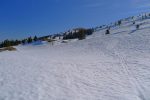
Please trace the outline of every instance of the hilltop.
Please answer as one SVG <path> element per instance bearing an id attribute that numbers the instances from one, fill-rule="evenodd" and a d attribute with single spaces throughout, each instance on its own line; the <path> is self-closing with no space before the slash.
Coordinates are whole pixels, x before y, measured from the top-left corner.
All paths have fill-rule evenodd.
<path id="1" fill-rule="evenodd" d="M 95 28 L 92 28 L 92 34 L 87 34 L 88 32 L 84 30 L 78 33 L 84 38 L 72 37 L 75 32 L 74 30 L 71 30 L 62 35 L 60 34 L 56 35 L 55 38 L 52 36 L 48 36 L 40 37 L 38 41 L 34 41 L 30 43 L 24 44 L 20 44 L 13 47 L 17 50 L 9 52 L 9 51 L 0 52 L 0 100 L 150 100 L 150 95 L 149 97 L 150 89 L 150 61 L 149 63 L 150 55 L 150 15 L 149 13 L 131 17 L 124 19 L 122 19 L 112 24 L 99 26 Z M 63 39 L 64 37 L 69 35 L 69 38 Z"/>

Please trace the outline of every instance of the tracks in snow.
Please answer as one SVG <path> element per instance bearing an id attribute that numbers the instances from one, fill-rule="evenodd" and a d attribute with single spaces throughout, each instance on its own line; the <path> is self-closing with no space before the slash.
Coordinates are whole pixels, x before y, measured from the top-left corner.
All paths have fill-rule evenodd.
<path id="1" fill-rule="evenodd" d="M 138 93 L 139 94 L 137 94 L 140 99 L 143 100 L 150 100 L 145 97 L 147 97 L 145 91 L 143 90 L 145 90 L 141 83 L 134 75 L 131 69 L 130 71 L 129 68 L 131 66 L 128 66 L 127 61 L 126 62 L 125 57 L 122 56 L 124 55 L 120 55 L 120 54 L 115 52 L 115 54 L 119 60 L 122 65 L 122 67 L 124 70 L 126 74 L 129 79 L 131 84 L 134 86 L 135 86 L 135 88 Z"/>
<path id="2" fill-rule="evenodd" d="M 127 77 L 129 81 L 132 85 L 137 93 L 138 98 L 140 98 L 142 100 L 150 100 L 149 96 L 146 92 L 145 89 L 139 80 L 136 78 L 131 69 L 129 71 L 129 67 L 132 67 L 130 66 L 129 66 L 127 62 L 125 57 L 119 53 L 122 51 L 118 51 L 120 50 L 116 48 L 118 48 L 119 40 L 116 39 L 116 40 L 109 41 L 111 40 L 110 38 L 112 37 L 109 37 L 109 39 L 107 43 L 103 44 L 103 47 L 105 47 L 100 49 L 106 54 L 114 58 L 114 59 L 118 59 L 120 64 L 121 64 L 121 66 L 124 71 L 124 72 Z M 106 39 L 108 39 L 107 36 Z"/>

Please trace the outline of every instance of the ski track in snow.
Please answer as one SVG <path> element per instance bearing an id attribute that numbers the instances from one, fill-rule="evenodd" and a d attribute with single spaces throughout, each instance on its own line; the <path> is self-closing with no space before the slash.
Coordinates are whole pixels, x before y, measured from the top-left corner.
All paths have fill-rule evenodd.
<path id="1" fill-rule="evenodd" d="M 112 34 L 108 35 L 104 35 L 105 30 L 101 30 L 88 37 L 84 40 L 80 41 L 76 41 L 64 44 L 59 43 L 53 46 L 49 44 L 37 46 L 27 45 L 29 46 L 20 46 L 16 47 L 18 51 L 8 52 L 0 52 L 0 100 L 150 100 L 150 95 L 149 97 L 150 89 L 150 61 L 149 63 L 150 55 L 150 29 L 145 27 L 149 27 L 150 25 L 144 21 L 139 21 L 139 23 L 144 23 L 141 30 L 138 30 L 131 34 L 129 34 L 134 28 L 131 23 L 127 23 L 117 28 L 111 29 Z M 149 23 L 149 19 L 145 20 Z"/>

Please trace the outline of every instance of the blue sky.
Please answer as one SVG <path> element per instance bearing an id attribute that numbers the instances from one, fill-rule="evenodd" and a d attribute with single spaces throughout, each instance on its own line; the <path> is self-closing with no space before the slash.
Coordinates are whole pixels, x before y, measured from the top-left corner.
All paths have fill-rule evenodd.
<path id="1" fill-rule="evenodd" d="M 35 35 L 40 36 L 51 34 L 59 32 L 62 32 L 66 30 L 78 27 L 93 27 L 98 26 L 103 24 L 107 24 L 115 21 L 119 19 L 139 14 L 145 12 L 149 12 L 150 5 L 150 1 L 148 0 L 0 0 L 0 40 L 2 40 L 8 38 L 21 38 Z"/>

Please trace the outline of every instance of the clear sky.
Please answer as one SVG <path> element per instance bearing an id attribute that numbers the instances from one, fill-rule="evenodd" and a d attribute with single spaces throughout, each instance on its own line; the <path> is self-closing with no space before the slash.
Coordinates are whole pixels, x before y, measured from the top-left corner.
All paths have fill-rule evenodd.
<path id="1" fill-rule="evenodd" d="M 79 27 L 93 27 L 98 26 L 103 24 L 107 24 L 115 21 L 116 20 L 145 12 L 149 12 L 150 6 L 150 0 L 0 0 L 0 40 L 2 40 L 8 38 L 19 38 L 36 35 L 39 36 L 56 33 L 58 32 L 62 32 L 69 29 Z"/>

